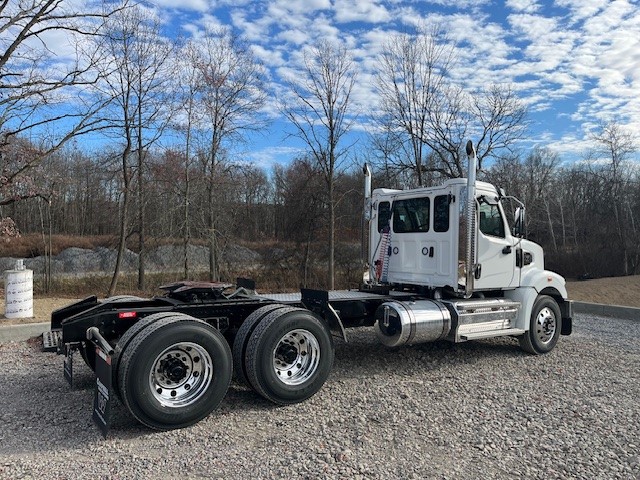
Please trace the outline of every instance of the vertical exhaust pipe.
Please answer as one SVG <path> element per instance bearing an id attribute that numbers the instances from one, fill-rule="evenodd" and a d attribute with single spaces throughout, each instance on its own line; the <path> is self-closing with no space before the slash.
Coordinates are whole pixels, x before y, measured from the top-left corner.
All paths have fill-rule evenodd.
<path id="1" fill-rule="evenodd" d="M 369 264 L 370 253 L 368 244 L 371 216 L 372 175 L 370 167 L 365 163 L 363 167 L 364 179 L 364 197 L 363 216 L 361 232 L 361 256 L 363 264 L 367 269 L 369 280 L 374 279 L 373 270 L 372 272 L 373 266 Z"/>
<path id="2" fill-rule="evenodd" d="M 365 163 L 363 167 L 363 172 L 365 177 L 364 192 L 365 207 L 367 206 L 367 201 L 371 199 L 372 183 L 372 177 L 370 167 Z M 365 214 L 366 216 L 368 212 L 365 208 Z"/>
<path id="3" fill-rule="evenodd" d="M 474 278 L 476 258 L 476 248 L 475 244 L 476 232 L 476 218 L 475 211 L 477 156 L 471 140 L 466 143 L 466 151 L 468 159 L 467 185 L 466 189 L 467 197 L 465 202 L 464 221 L 465 226 L 464 239 L 464 260 L 465 274 L 464 297 L 469 299 L 473 293 L 474 285 Z"/>

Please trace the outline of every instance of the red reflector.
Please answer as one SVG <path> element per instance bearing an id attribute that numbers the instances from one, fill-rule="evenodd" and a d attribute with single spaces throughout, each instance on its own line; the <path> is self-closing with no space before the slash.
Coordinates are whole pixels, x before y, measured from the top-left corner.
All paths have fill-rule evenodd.
<path id="1" fill-rule="evenodd" d="M 119 312 L 118 314 L 118 318 L 121 319 L 129 318 L 133 318 L 137 317 L 137 312 L 133 311 L 129 312 Z"/>

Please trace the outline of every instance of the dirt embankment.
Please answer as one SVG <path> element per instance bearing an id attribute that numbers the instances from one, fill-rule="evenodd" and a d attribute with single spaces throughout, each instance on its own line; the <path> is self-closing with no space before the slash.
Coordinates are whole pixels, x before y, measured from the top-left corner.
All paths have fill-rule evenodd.
<path id="1" fill-rule="evenodd" d="M 577 300 L 586 302 L 607 304 L 640 307 L 640 275 L 634 276 L 604 278 L 582 281 L 573 281 L 567 282 L 567 288 L 569 296 L 572 300 Z"/>

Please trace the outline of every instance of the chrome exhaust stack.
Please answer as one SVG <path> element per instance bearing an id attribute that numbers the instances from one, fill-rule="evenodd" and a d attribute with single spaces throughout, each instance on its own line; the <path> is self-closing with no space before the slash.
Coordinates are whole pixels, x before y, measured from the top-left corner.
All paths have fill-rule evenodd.
<path id="1" fill-rule="evenodd" d="M 370 224 L 372 216 L 372 204 L 371 200 L 372 192 L 372 175 L 370 167 L 365 163 L 363 167 L 364 178 L 364 199 L 361 243 L 361 256 L 363 264 L 362 264 L 366 269 L 364 280 L 367 283 L 375 278 L 373 266 L 370 263 L 369 259 L 371 254 L 369 251 L 369 246 Z"/>
<path id="2" fill-rule="evenodd" d="M 471 140 L 468 140 L 466 147 L 466 151 L 468 159 L 467 185 L 466 188 L 466 199 L 461 203 L 460 222 L 459 249 L 459 283 L 458 293 L 464 295 L 464 299 L 472 297 L 474 286 L 474 275 L 476 267 L 476 218 L 475 211 L 477 156 Z"/>

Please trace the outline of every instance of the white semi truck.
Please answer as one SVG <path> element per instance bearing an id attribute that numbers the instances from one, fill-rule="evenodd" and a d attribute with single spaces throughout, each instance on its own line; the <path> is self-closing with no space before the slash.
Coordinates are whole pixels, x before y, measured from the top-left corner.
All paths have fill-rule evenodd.
<path id="1" fill-rule="evenodd" d="M 65 378 L 73 382 L 73 356 L 77 351 L 96 374 L 93 418 L 106 436 L 110 422 L 110 406 L 114 393 L 139 422 L 155 429 L 181 428 L 199 421 L 217 407 L 226 394 L 234 370 L 238 379 L 275 404 L 290 404 L 303 401 L 318 392 L 329 375 L 334 360 L 334 336 L 347 341 L 348 328 L 373 327 L 379 340 L 390 347 L 442 340 L 460 342 L 500 336 L 516 337 L 524 351 L 539 355 L 553 350 L 560 336 L 572 333 L 572 310 L 562 276 L 544 269 L 543 248 L 524 238 L 524 207 L 519 201 L 513 227 L 508 225 L 503 205 L 506 195 L 490 184 L 476 181 L 476 154 L 470 141 L 466 146 L 470 165 L 467 179 L 452 179 L 437 187 L 406 190 L 371 189 L 371 172 L 365 167 L 365 214 L 369 232 L 366 279 L 358 290 L 332 291 L 302 289 L 300 293 L 258 294 L 251 280 L 238 279 L 236 285 L 221 283 L 179 282 L 163 287 L 165 294 L 148 299 L 125 295 L 99 301 L 95 295 L 51 313 L 51 331 L 44 334 L 45 347 L 65 355 Z"/>
<path id="2" fill-rule="evenodd" d="M 544 269 L 544 255 L 541 246 L 524 239 L 525 215 L 524 205 L 492 185 L 475 179 L 476 156 L 470 141 L 467 146 L 470 163 L 468 178 L 447 180 L 442 186 L 407 190 L 377 189 L 370 194 L 370 182 L 365 187 L 365 210 L 369 223 L 369 284 L 374 288 L 382 286 L 396 289 L 414 288 L 429 299 L 412 302 L 390 302 L 383 304 L 378 314 L 377 333 L 384 343 L 391 346 L 445 338 L 455 342 L 506 335 L 518 337 L 523 349 L 534 354 L 545 353 L 553 349 L 560 333 L 569 334 L 571 330 L 571 303 L 568 299 L 564 280 L 560 275 Z M 504 199 L 510 199 L 521 205 L 516 209 L 514 226 L 509 228 L 503 206 Z M 367 169 L 365 178 L 370 179 L 370 173 Z"/>

